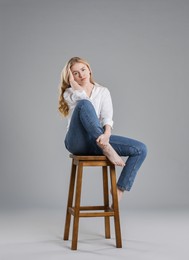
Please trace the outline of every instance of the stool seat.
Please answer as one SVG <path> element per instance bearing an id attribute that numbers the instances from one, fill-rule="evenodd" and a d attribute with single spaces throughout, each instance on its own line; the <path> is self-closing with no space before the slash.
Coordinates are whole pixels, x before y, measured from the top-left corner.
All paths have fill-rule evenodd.
<path id="1" fill-rule="evenodd" d="M 79 155 L 74 155 L 70 154 L 70 158 L 74 158 L 78 160 L 85 161 L 92 161 L 90 160 L 97 161 L 109 161 L 107 157 L 103 155 L 97 155 L 99 156 L 95 155 L 96 156 L 92 155 L 81 155 L 83 156 Z"/>
<path id="2" fill-rule="evenodd" d="M 115 165 L 109 161 L 107 157 L 102 155 L 98 156 L 90 155 L 76 155 L 70 154 L 70 158 L 72 158 L 71 174 L 70 178 L 70 182 L 68 194 L 68 198 L 66 216 L 65 222 L 64 235 L 63 239 L 68 241 L 70 228 L 71 214 L 73 217 L 73 224 L 72 241 L 71 250 L 77 250 L 77 249 L 79 222 L 79 217 L 104 217 L 105 225 L 105 238 L 110 238 L 110 217 L 114 218 L 115 231 L 116 241 L 116 247 L 121 248 L 122 246 L 120 225 L 119 208 L 117 195 L 116 174 L 115 169 Z M 87 166 L 98 166 L 102 167 L 103 186 L 104 204 L 97 206 L 81 206 L 80 204 L 82 183 L 83 167 Z M 109 169 L 110 176 L 113 204 L 113 208 L 109 206 L 108 171 L 108 167 Z M 75 203 L 73 203 L 74 193 L 75 195 Z"/>

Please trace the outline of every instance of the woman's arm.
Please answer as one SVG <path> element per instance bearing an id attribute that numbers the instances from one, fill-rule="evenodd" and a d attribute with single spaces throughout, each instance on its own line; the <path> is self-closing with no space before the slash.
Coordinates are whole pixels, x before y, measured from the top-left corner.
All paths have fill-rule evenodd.
<path id="1" fill-rule="evenodd" d="M 113 125 L 113 108 L 111 96 L 109 90 L 106 88 L 104 88 L 104 91 L 102 93 L 102 98 L 100 114 L 100 119 L 103 126 L 104 128 L 107 125 L 111 126 L 112 129 Z"/>
<path id="2" fill-rule="evenodd" d="M 107 125 L 104 126 L 105 132 L 104 133 L 105 135 L 110 137 L 111 135 L 111 126 L 107 124 Z"/>
<path id="3" fill-rule="evenodd" d="M 97 139 L 96 141 L 103 147 L 104 147 L 109 143 L 109 139 L 111 135 L 111 126 L 107 124 L 107 125 L 104 126 L 104 134 L 100 135 Z"/>
<path id="4" fill-rule="evenodd" d="M 105 89 L 104 93 L 103 91 L 103 101 L 101 109 L 101 121 L 104 126 L 103 125 L 104 131 L 104 133 L 98 137 L 96 141 L 97 141 L 99 145 L 103 145 L 101 146 L 104 147 L 109 143 L 109 139 L 111 135 L 111 131 L 113 124 L 113 119 L 112 121 L 113 113 L 113 109 L 111 97 L 110 93 L 108 89 Z"/>

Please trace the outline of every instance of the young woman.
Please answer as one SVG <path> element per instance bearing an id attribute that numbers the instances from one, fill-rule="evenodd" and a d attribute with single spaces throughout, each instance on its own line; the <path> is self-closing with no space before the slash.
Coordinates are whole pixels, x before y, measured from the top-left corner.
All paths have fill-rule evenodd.
<path id="1" fill-rule="evenodd" d="M 72 57 L 67 63 L 63 69 L 61 76 L 59 106 L 59 110 L 63 115 L 68 117 L 67 133 L 65 139 L 65 144 L 66 148 L 70 153 L 78 155 L 104 155 L 114 164 L 123 167 L 117 183 L 118 200 L 120 200 L 125 190 L 130 191 L 137 173 L 145 158 L 147 153 L 147 149 L 145 144 L 129 138 L 111 134 L 111 130 L 113 125 L 112 115 L 113 117 L 113 110 L 111 96 L 109 90 L 105 87 L 100 85 L 93 80 L 92 73 L 89 63 L 85 60 L 79 57 Z M 126 163 L 125 163 L 121 157 L 128 157 Z"/>

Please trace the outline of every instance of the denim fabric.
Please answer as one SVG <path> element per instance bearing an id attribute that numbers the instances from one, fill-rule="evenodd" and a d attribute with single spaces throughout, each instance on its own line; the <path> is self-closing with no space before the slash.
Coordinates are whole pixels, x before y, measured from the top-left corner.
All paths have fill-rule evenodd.
<path id="1" fill-rule="evenodd" d="M 101 126 L 92 103 L 88 100 L 80 100 L 77 104 L 73 112 L 69 128 L 65 138 L 65 146 L 69 152 L 78 155 L 103 155 L 102 151 L 96 143 L 98 136 L 104 133 L 104 128 Z M 117 185 L 119 189 L 129 191 L 133 185 L 136 175 L 146 156 L 147 152 L 146 145 L 138 141 L 129 138 L 116 135 L 111 135 L 110 139 L 110 143 L 115 150 L 120 156 L 127 157 L 126 164 L 123 168 L 120 175 L 118 179 Z"/>

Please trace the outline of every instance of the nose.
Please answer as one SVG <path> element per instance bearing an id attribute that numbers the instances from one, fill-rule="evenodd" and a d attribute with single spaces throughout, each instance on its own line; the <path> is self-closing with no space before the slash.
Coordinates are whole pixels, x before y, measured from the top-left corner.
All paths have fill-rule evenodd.
<path id="1" fill-rule="evenodd" d="M 83 73 L 80 72 L 79 75 L 80 78 L 83 78 Z"/>

